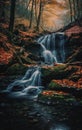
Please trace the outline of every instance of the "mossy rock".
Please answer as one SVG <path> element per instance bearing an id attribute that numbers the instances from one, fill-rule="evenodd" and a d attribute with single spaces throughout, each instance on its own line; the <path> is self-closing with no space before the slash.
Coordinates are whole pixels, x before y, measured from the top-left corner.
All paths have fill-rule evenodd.
<path id="1" fill-rule="evenodd" d="M 60 66 L 55 66 L 52 68 L 42 68 L 42 80 L 44 85 L 46 85 L 50 83 L 52 81 L 50 80 L 57 79 L 55 80 L 60 79 L 68 78 L 72 73 L 76 71 L 76 68 L 72 67 L 69 69 L 69 66 L 65 65 L 58 65 Z"/>
<path id="2" fill-rule="evenodd" d="M 25 74 L 26 70 L 27 72 L 28 67 L 23 65 L 21 65 L 17 63 L 13 65 L 12 65 L 7 69 L 6 73 L 9 75 L 18 75 Z"/>
<path id="3" fill-rule="evenodd" d="M 59 66 L 55 66 L 50 68 L 42 68 L 42 75 L 45 77 L 52 74 L 53 76 L 53 74 L 56 75 L 57 73 L 57 75 L 63 71 L 64 71 L 64 70 L 66 67 L 66 65 L 57 65 Z"/>
<path id="4" fill-rule="evenodd" d="M 31 53 L 28 55 L 28 58 L 34 61 L 40 61 L 40 57 Z"/>
<path id="5" fill-rule="evenodd" d="M 25 47 L 26 51 L 27 51 L 35 55 L 39 55 L 40 53 L 41 46 L 36 42 L 34 41 L 30 41 L 32 42 L 27 42 L 29 43 L 25 44 Z"/>
<path id="6" fill-rule="evenodd" d="M 53 90 L 54 88 L 54 90 L 58 89 L 62 87 L 61 85 L 52 80 L 49 85 L 48 88 L 48 89 Z"/>
<path id="7" fill-rule="evenodd" d="M 38 97 L 38 101 L 45 104 L 52 105 L 57 105 L 55 104 L 60 105 L 65 105 L 69 104 L 70 105 L 76 101 L 74 97 L 67 93 L 62 93 L 54 91 L 50 91 L 46 90 L 47 91 L 43 91 Z"/>
<path id="8" fill-rule="evenodd" d="M 28 57 L 21 56 L 21 59 L 24 64 L 34 64 L 37 63 L 33 60 L 32 60 Z"/>

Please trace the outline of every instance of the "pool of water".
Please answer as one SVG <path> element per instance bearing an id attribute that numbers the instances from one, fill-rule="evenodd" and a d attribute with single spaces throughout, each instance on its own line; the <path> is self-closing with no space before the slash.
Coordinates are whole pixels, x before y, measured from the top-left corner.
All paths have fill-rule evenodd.
<path id="1" fill-rule="evenodd" d="M 0 130 L 35 130 L 82 130 L 82 106 L 75 106 L 61 105 L 47 106 L 49 105 L 39 103 L 37 100 L 33 100 L 18 98 L 17 99 L 15 98 L 9 97 L 5 94 L 0 95 Z M 5 89 L 5 86 L 6 85 L 8 81 L 8 85 L 9 84 L 8 77 L 7 81 L 5 78 L 4 83 L 2 79 L 2 85 Z M 5 83 L 5 85 L 3 84 Z"/>

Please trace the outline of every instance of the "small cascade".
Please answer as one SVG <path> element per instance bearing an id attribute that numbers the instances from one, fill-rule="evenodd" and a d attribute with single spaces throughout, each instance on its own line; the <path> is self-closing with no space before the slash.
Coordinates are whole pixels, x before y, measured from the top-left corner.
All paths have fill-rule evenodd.
<path id="1" fill-rule="evenodd" d="M 22 78 L 14 81 L 14 82 L 9 85 L 5 91 L 6 92 L 10 94 L 11 96 L 16 97 L 26 97 L 32 99 L 36 98 L 40 92 L 41 92 L 43 87 L 41 85 L 41 71 L 39 66 L 34 66 L 36 67 L 30 67 Z M 65 60 L 65 39 L 64 34 L 52 33 L 53 34 L 49 34 L 45 36 L 43 36 L 38 39 L 38 43 L 40 44 L 41 48 L 41 55 L 44 59 L 44 64 L 53 65 L 55 63 L 63 63 Z"/>
<path id="2" fill-rule="evenodd" d="M 24 77 L 19 80 L 16 80 L 7 87 L 6 91 L 8 92 L 15 97 L 26 96 L 30 98 L 32 98 L 33 96 L 33 98 L 38 96 L 38 95 L 41 91 L 42 88 L 41 83 L 41 74 L 40 67 L 33 67 L 29 68 L 24 76 Z"/>
<path id="3" fill-rule="evenodd" d="M 65 35 L 62 33 L 51 33 L 53 34 L 49 34 L 45 36 L 43 36 L 38 39 L 38 43 L 40 44 L 42 49 L 41 54 L 41 55 L 44 59 L 44 62 L 47 64 L 52 65 L 54 63 L 63 63 L 65 60 Z"/>

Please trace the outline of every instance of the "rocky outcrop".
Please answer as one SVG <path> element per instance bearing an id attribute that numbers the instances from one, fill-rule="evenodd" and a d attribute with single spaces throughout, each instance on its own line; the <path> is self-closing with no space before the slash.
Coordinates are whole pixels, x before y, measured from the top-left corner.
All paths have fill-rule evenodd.
<path id="1" fill-rule="evenodd" d="M 47 90 L 49 91 L 44 91 L 40 94 L 38 98 L 38 102 L 40 102 L 44 104 L 44 103 L 48 105 L 60 105 L 58 106 L 65 105 L 71 105 L 76 102 L 75 98 L 69 94 L 67 93 L 62 92 L 60 91 L 61 92 L 53 91 Z"/>
<path id="2" fill-rule="evenodd" d="M 73 73 L 77 71 L 77 68 L 74 67 L 69 65 L 70 66 L 63 64 L 60 64 L 56 65 L 52 67 L 48 67 L 44 68 L 46 67 L 42 68 L 42 74 L 43 84 L 45 85 L 49 83 L 50 83 L 51 80 L 56 79 L 61 79 L 61 80 L 65 78 L 67 78 Z"/>

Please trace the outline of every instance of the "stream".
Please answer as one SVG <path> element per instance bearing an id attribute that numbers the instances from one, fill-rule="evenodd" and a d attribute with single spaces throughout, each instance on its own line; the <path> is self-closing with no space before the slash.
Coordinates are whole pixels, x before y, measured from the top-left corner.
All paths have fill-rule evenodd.
<path id="1" fill-rule="evenodd" d="M 77 114 L 75 114 L 77 110 L 77 106 L 76 109 L 71 106 L 59 106 L 61 105 L 47 106 L 49 105 L 39 103 L 37 99 L 39 93 L 40 93 L 43 91 L 44 87 L 42 84 L 41 79 L 41 68 L 38 66 L 33 66 L 35 67 L 30 67 L 27 71 L 24 76 L 18 79 L 16 79 L 8 85 L 5 90 L 3 90 L 0 96 L 0 130 L 8 130 L 6 129 L 13 130 L 38 130 L 80 130 L 80 123 L 79 125 L 78 121 L 80 122 L 77 117 Z M 55 61 L 55 63 L 63 63 L 65 60 L 65 53 L 66 55 L 65 48 L 65 42 L 64 35 L 62 34 L 51 34 L 44 36 L 38 39 L 38 43 L 40 44 L 42 49 L 41 54 L 41 56 L 43 56 L 45 65 L 53 65 Z M 56 37 L 59 37 L 57 42 L 57 44 L 55 41 Z"/>
<path id="2" fill-rule="evenodd" d="M 10 129 L 15 130 L 19 129 L 24 130 L 58 130 L 81 130 L 82 127 L 81 120 L 82 119 L 81 116 L 82 113 L 79 112 L 81 112 L 81 108 L 79 108 L 71 106 L 66 105 L 62 106 L 57 105 L 55 106 L 49 106 L 45 104 L 42 104 L 35 100 L 19 99 L 13 99 L 6 97 L 2 97 L 2 101 L 0 96 L 0 130 L 5 130 Z"/>

